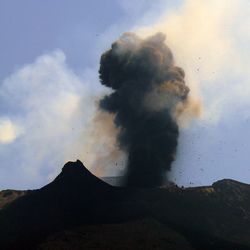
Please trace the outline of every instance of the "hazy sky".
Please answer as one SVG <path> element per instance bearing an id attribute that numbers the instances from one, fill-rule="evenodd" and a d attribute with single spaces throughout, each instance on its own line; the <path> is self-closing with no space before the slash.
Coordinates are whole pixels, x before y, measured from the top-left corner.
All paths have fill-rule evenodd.
<path id="1" fill-rule="evenodd" d="M 100 125 L 93 126 L 91 120 L 95 111 L 95 102 L 106 90 L 98 83 L 98 71 L 100 55 L 125 31 L 136 30 L 143 36 L 158 31 L 167 32 L 167 42 L 172 49 L 178 65 L 184 68 L 188 85 L 192 88 L 194 97 L 199 98 L 203 104 L 203 115 L 181 130 L 180 143 L 171 178 L 181 185 L 206 185 L 223 178 L 232 178 L 245 182 L 250 182 L 250 74 L 248 69 L 250 61 L 250 5 L 248 0 L 183 0 L 177 1 L 165 0 L 130 0 L 83 1 L 79 0 L 45 0 L 41 1 L 27 0 L 0 0 L 0 30 L 1 34 L 0 55 L 0 188 L 36 188 L 47 183 L 57 175 L 66 160 L 79 158 L 93 171 L 100 175 L 108 175 L 119 174 L 123 166 L 117 169 L 114 163 L 106 164 L 103 168 L 94 166 L 96 154 L 106 157 L 107 153 L 115 150 L 112 145 L 114 138 L 109 138 L 109 134 L 99 135 Z M 100 138 L 98 141 L 90 138 Z"/>

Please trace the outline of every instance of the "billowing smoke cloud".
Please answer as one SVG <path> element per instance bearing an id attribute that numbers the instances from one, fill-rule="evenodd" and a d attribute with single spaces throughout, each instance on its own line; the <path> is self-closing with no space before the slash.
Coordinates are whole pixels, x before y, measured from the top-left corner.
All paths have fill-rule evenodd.
<path id="1" fill-rule="evenodd" d="M 189 88 L 185 85 L 183 69 L 175 66 L 173 56 L 171 51 L 165 44 L 165 34 L 159 33 L 145 39 L 141 39 L 136 35 L 132 33 L 124 33 L 119 40 L 112 44 L 112 48 L 102 55 L 99 73 L 102 84 L 106 85 L 114 90 L 111 94 L 104 97 L 100 102 L 100 106 L 102 109 L 115 114 L 115 123 L 119 130 L 117 140 L 120 148 L 128 153 L 127 172 L 127 184 L 134 186 L 150 186 L 161 185 L 164 181 L 166 170 L 170 170 L 170 168 L 175 156 L 179 131 L 177 121 L 178 116 L 183 112 L 188 104 L 188 98 Z"/>

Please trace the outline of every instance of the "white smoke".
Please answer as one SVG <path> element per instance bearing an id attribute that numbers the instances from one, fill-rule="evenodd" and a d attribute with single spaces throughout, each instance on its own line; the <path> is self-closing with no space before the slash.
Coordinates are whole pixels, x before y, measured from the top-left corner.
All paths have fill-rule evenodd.
<path id="1" fill-rule="evenodd" d="M 159 31 L 167 34 L 167 43 L 172 50 L 177 63 L 185 70 L 187 83 L 191 89 L 190 95 L 203 102 L 203 114 L 201 118 L 193 121 L 192 125 L 182 131 L 180 139 L 180 143 L 176 161 L 173 168 L 173 178 L 181 185 L 201 185 L 210 184 L 217 179 L 226 178 L 232 178 L 248 182 L 250 176 L 248 172 L 247 163 L 250 159 L 246 149 L 250 147 L 250 143 L 246 136 L 250 128 L 248 122 L 250 115 L 250 75 L 249 71 L 250 59 L 250 17 L 249 13 L 250 2 L 246 0 L 213 0 L 209 1 L 203 0 L 196 1 L 192 0 L 186 0 L 175 10 L 162 16 L 151 26 L 135 28 L 140 34 L 146 36 Z"/>
<path id="2" fill-rule="evenodd" d="M 98 133 L 94 128 L 97 124 L 93 120 L 96 113 L 96 100 L 104 91 L 99 85 L 97 72 L 86 71 L 86 76 L 87 80 L 82 77 L 77 76 L 67 65 L 65 56 L 62 51 L 58 50 L 38 57 L 33 63 L 21 68 L 4 80 L 0 88 L 0 97 L 1 111 L 7 118 L 3 116 L 0 120 L 0 156 L 1 160 L 0 177 L 0 182 L 2 187 L 19 188 L 38 187 L 44 184 L 57 175 L 65 162 L 69 160 L 74 160 L 78 158 L 84 161 L 89 168 L 94 168 L 94 164 L 93 157 L 110 142 L 105 142 L 107 138 L 99 133 L 97 138 L 93 132 Z M 98 148 L 98 142 L 102 143 Z M 93 77 L 94 73 L 97 77 Z"/>

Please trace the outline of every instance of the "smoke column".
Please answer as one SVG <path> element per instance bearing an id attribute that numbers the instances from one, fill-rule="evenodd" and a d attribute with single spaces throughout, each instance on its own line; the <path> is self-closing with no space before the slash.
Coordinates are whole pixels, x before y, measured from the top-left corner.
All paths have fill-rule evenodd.
<path id="1" fill-rule="evenodd" d="M 177 145 L 179 131 L 177 121 L 178 117 L 183 113 L 188 102 L 188 97 L 189 89 L 185 84 L 184 77 L 185 75 L 182 69 L 174 65 L 174 61 L 172 53 L 165 43 L 165 34 L 158 33 L 143 40 L 133 33 L 126 33 L 121 36 L 119 40 L 113 43 L 111 49 L 104 53 L 101 58 L 99 71 L 101 83 L 106 86 L 112 88 L 113 92 L 109 95 L 106 95 L 100 102 L 100 108 L 115 115 L 114 121 L 119 131 L 117 138 L 118 146 L 128 154 L 128 158 L 126 172 L 126 184 L 130 186 L 140 186 L 147 187 L 158 186 L 164 183 L 166 171 L 170 169 L 175 156 Z"/>

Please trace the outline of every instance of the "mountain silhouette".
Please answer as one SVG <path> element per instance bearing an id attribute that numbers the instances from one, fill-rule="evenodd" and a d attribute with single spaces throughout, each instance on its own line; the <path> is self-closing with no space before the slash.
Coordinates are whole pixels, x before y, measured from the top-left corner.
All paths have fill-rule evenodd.
<path id="1" fill-rule="evenodd" d="M 40 189 L 24 193 L 11 202 L 6 202 L 0 212 L 0 249 L 109 249 L 228 249 L 250 249 L 250 186 L 233 180 L 224 180 L 216 182 L 210 187 L 180 188 L 174 185 L 165 187 L 153 188 L 142 188 L 114 187 L 101 180 L 88 171 L 78 159 L 76 162 L 67 162 L 61 172 L 54 181 Z"/>

